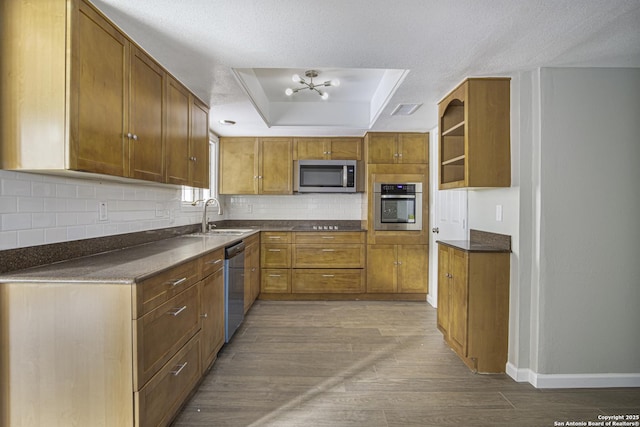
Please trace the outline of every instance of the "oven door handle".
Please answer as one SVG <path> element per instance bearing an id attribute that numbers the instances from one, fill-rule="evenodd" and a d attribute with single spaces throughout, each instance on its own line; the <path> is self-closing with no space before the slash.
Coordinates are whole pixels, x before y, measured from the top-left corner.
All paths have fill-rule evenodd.
<path id="1" fill-rule="evenodd" d="M 383 199 L 414 199 L 417 197 L 414 195 L 381 195 L 380 198 Z"/>

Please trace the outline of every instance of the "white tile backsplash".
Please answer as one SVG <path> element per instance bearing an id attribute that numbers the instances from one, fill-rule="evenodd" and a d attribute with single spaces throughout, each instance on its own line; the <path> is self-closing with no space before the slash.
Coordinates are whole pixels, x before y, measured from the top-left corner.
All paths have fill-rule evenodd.
<path id="1" fill-rule="evenodd" d="M 180 187 L 162 186 L 83 179 L 74 177 L 55 176 L 0 170 L 0 250 L 31 246 L 104 236 L 200 223 L 203 208 L 182 204 Z M 98 204 L 101 200 L 107 203 L 108 217 L 107 221 L 99 221 Z M 214 211 L 209 218 L 213 220 L 217 216 Z M 159 204 L 162 209 L 155 209 Z"/>

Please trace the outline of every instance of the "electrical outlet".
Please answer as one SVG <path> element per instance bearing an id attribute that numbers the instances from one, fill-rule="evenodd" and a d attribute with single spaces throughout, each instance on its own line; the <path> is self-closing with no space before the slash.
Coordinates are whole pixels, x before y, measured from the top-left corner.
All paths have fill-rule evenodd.
<path id="1" fill-rule="evenodd" d="M 108 215 L 107 202 L 101 201 L 97 203 L 99 204 L 98 205 L 99 221 L 107 221 L 108 219 Z"/>

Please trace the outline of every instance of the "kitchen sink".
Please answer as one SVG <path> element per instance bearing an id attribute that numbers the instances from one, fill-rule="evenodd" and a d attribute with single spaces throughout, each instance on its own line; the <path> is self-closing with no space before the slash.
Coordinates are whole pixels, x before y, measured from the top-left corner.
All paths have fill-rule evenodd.
<path id="1" fill-rule="evenodd" d="M 241 235 L 248 232 L 255 231 L 254 229 L 214 229 L 210 231 L 205 233 L 197 232 L 199 233 L 193 233 L 186 236 L 202 237 L 203 236 L 217 236 L 215 235 L 228 236 Z"/>

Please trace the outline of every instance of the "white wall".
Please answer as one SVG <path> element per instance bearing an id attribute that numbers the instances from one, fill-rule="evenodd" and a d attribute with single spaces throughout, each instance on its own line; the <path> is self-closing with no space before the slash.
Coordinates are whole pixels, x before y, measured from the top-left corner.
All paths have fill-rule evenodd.
<path id="1" fill-rule="evenodd" d="M 520 178 L 519 273 L 516 298 L 512 298 L 512 315 L 509 362 L 511 375 L 540 387 L 640 386 L 640 309 L 640 264 L 638 260 L 640 192 L 637 187 L 640 177 L 637 163 L 640 158 L 640 69 L 570 69 L 545 68 L 538 71 L 521 74 L 521 99 L 518 105 L 520 118 Z"/>
<path id="2" fill-rule="evenodd" d="M 289 220 L 360 220 L 366 217 L 366 196 L 362 193 L 354 194 L 305 194 L 274 196 L 225 196 L 225 219 L 266 220 L 284 219 Z"/>
<path id="3" fill-rule="evenodd" d="M 136 183 L 123 183 L 24 173 L 0 170 L 0 250 L 105 236 L 198 223 L 201 219 L 202 206 L 194 207 L 181 203 L 181 191 L 178 187 L 143 185 Z M 104 221 L 98 219 L 98 202 L 107 202 L 108 219 Z M 215 209 L 210 220 L 215 220 Z"/>

